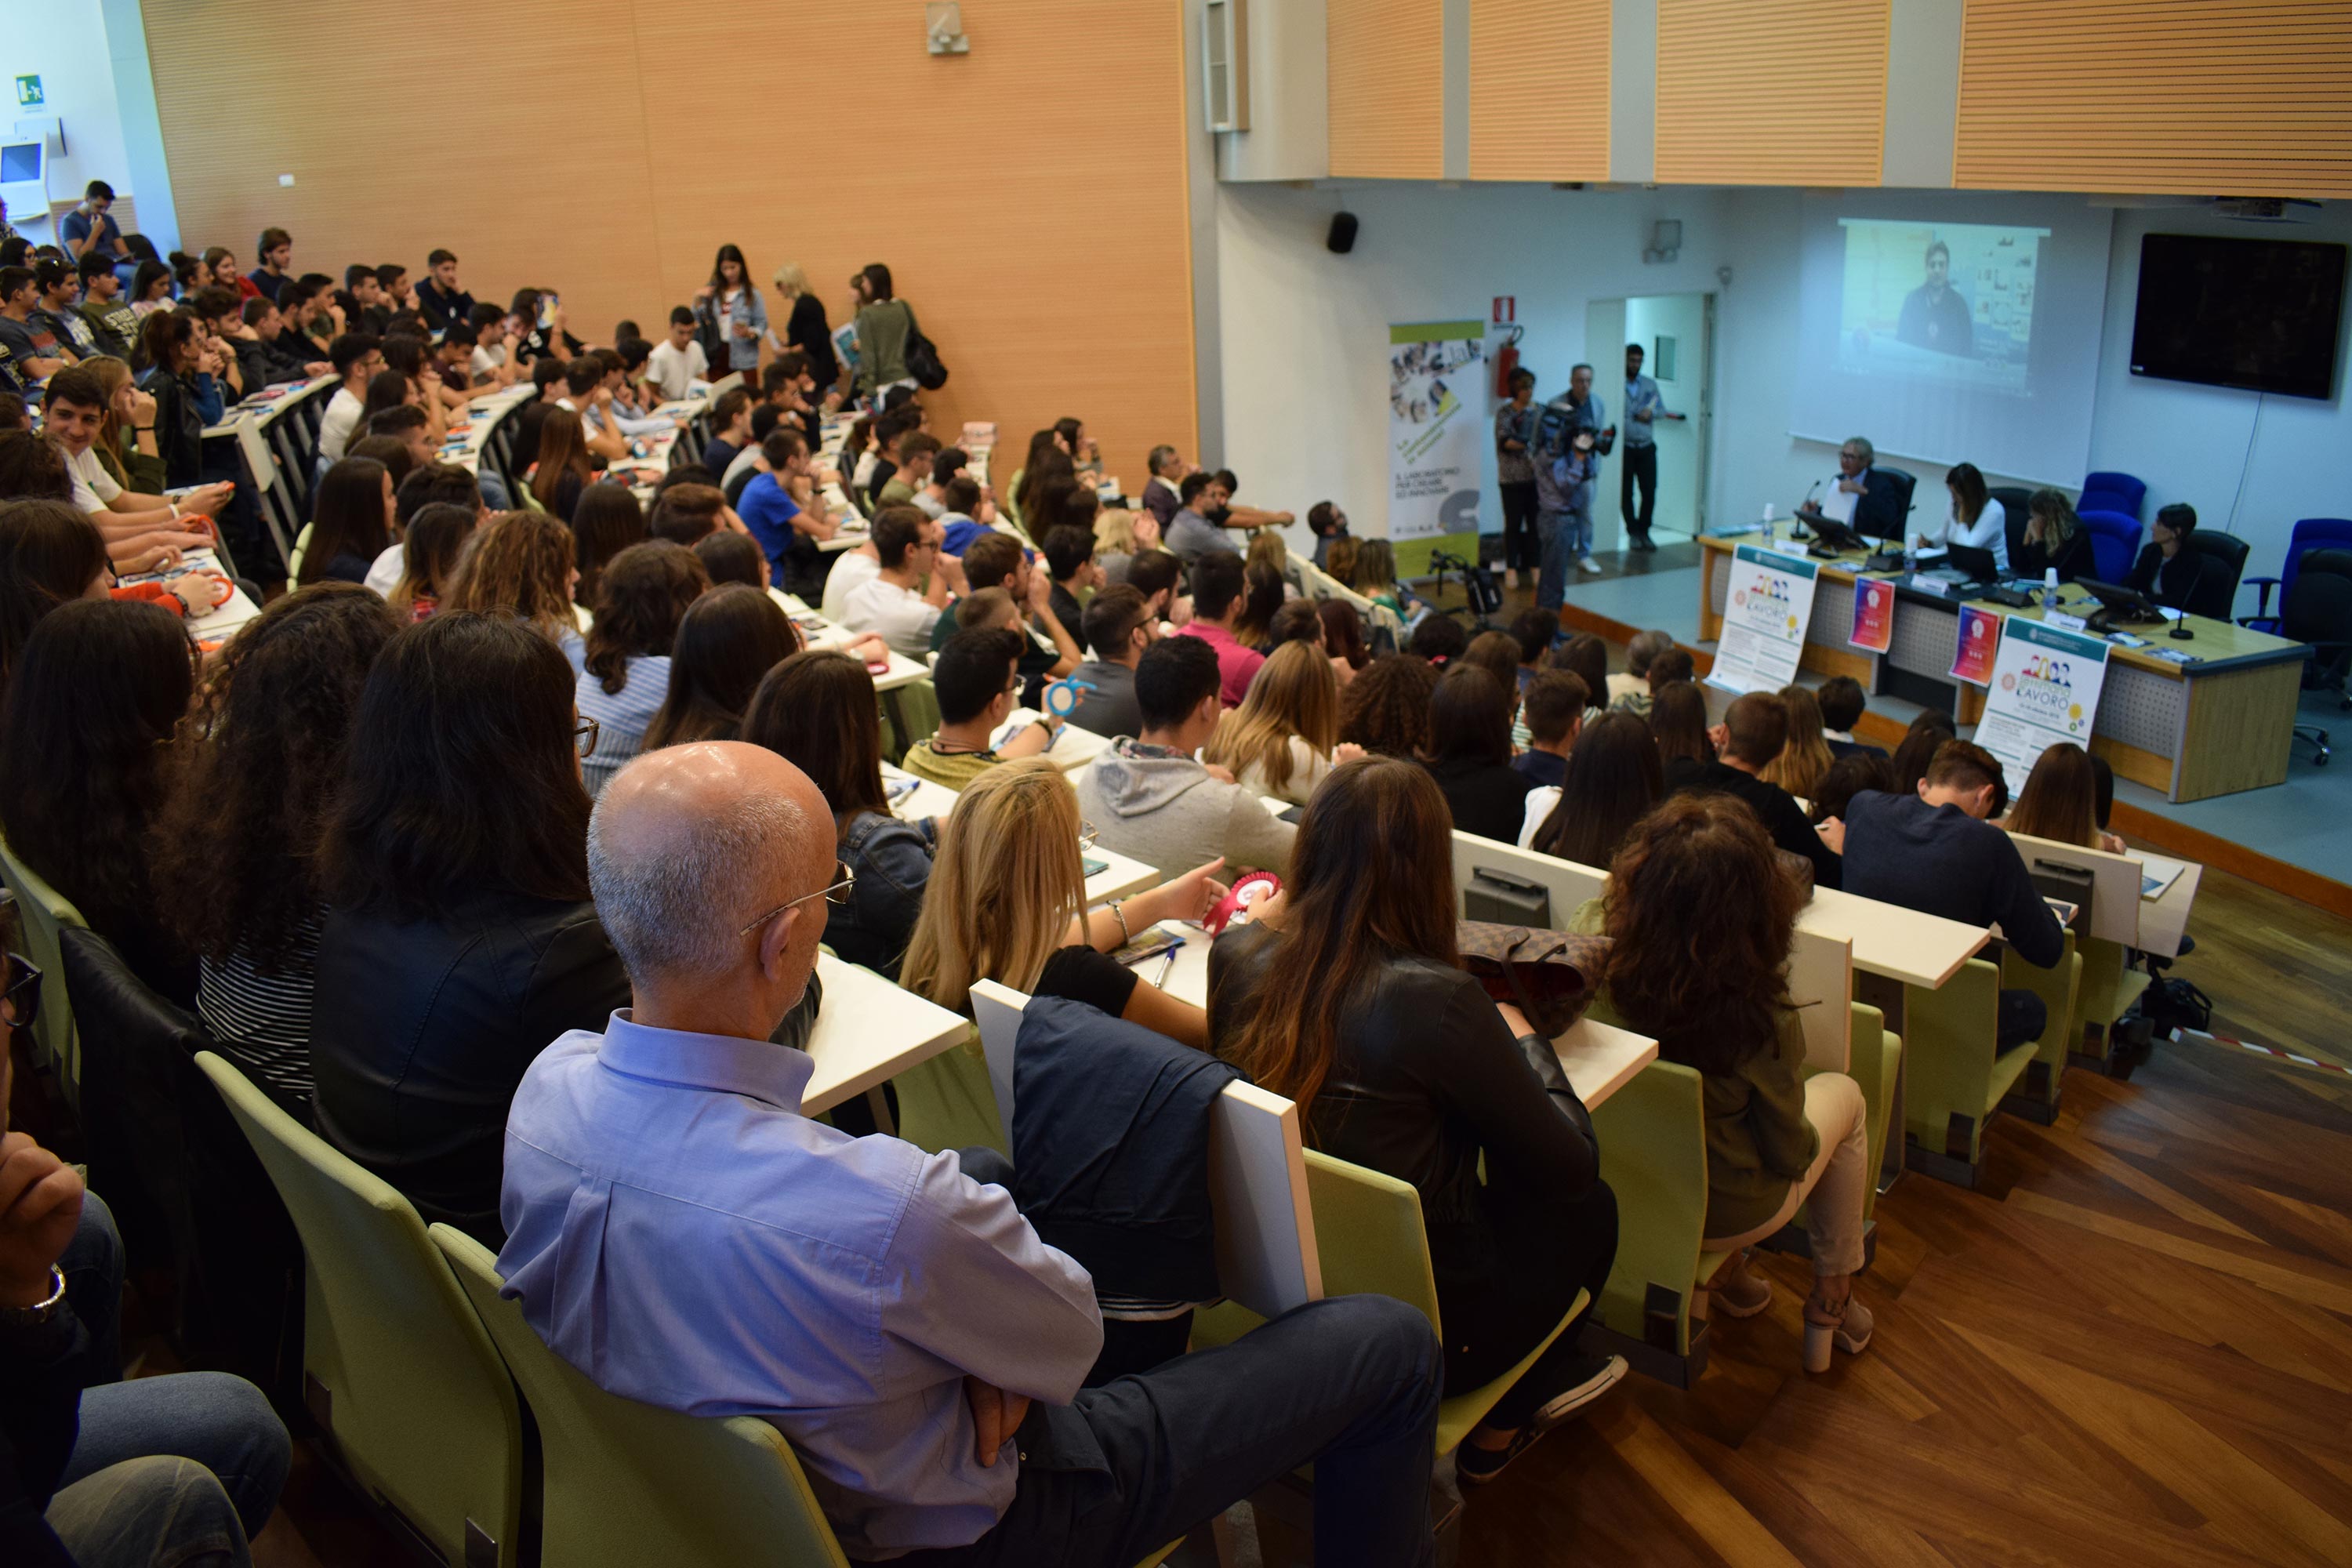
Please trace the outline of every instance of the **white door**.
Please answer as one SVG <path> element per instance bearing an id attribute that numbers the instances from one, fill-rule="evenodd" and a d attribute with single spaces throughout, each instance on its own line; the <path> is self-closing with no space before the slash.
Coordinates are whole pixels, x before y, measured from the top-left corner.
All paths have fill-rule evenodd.
<path id="1" fill-rule="evenodd" d="M 1633 298 L 1623 302 L 1625 331 L 1612 342 L 1619 345 L 1640 343 L 1645 352 L 1644 370 L 1658 384 L 1665 410 L 1686 416 L 1682 420 L 1658 419 L 1653 426 L 1657 452 L 1657 482 L 1652 525 L 1655 534 L 1692 536 L 1703 529 L 1708 426 L 1711 399 L 1712 295 L 1693 294 Z M 1619 473 L 1610 474 L 1604 493 L 1596 500 L 1596 514 L 1605 510 L 1622 532 L 1624 500 Z M 1612 356 L 1612 386 L 1616 395 L 1610 412 L 1621 428 L 1619 449 L 1624 448 L 1623 377 L 1621 356 Z M 1591 339 L 1598 355 L 1602 340 Z"/>

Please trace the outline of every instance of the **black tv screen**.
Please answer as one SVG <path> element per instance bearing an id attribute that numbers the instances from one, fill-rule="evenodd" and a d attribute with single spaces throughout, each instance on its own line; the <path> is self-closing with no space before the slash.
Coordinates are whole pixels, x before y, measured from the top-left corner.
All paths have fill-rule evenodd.
<path id="1" fill-rule="evenodd" d="M 2336 244 L 2151 233 L 2144 237 L 2130 365 L 2134 374 L 2322 399 L 2332 396 L 2347 263 L 2347 246 Z"/>

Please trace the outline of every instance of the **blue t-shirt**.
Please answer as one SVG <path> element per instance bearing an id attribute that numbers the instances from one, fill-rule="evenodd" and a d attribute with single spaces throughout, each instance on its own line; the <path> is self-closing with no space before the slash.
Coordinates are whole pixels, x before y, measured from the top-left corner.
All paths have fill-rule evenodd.
<path id="1" fill-rule="evenodd" d="M 944 524 L 941 552 L 947 555 L 961 557 L 972 542 L 982 534 L 993 531 L 961 514 L 950 514 Z"/>
<path id="2" fill-rule="evenodd" d="M 786 561 L 798 537 L 791 522 L 801 511 L 772 473 L 761 473 L 744 489 L 738 510 L 745 524 L 767 557 L 774 582 L 782 583 L 787 576 Z"/>
<path id="3" fill-rule="evenodd" d="M 78 205 L 63 218 L 60 227 L 61 236 L 68 245 L 87 239 L 92 233 L 93 218 Z M 101 236 L 95 248 L 102 255 L 120 258 L 122 254 L 119 227 L 108 213 L 96 221 L 102 226 Z"/>

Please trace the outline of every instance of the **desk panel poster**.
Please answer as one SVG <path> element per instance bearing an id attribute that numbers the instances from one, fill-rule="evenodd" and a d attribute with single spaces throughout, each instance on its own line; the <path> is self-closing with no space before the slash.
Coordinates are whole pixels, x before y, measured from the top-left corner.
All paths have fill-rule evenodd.
<path id="1" fill-rule="evenodd" d="M 1804 645 L 1817 579 L 1817 567 L 1809 561 L 1743 543 L 1735 550 L 1721 636 L 1708 683 L 1737 693 L 1779 689 L 1793 681 Z"/>
<path id="2" fill-rule="evenodd" d="M 1884 656 L 1891 647 L 1891 626 L 1895 597 L 1893 584 L 1862 577 L 1855 581 L 1849 642 L 1852 646 Z"/>
<path id="3" fill-rule="evenodd" d="M 2109 649 L 2104 640 L 2012 616 L 2003 622 L 1985 710 L 1975 736 L 1976 742 L 2001 762 L 2012 791 L 2019 790 L 2043 752 L 2053 745 L 2070 742 L 2088 748 Z"/>
<path id="4" fill-rule="evenodd" d="M 1949 678 L 1981 687 L 1990 687 L 1993 678 L 1996 648 L 2000 636 L 2001 617 L 1965 605 L 1959 610 L 1954 658 Z"/>

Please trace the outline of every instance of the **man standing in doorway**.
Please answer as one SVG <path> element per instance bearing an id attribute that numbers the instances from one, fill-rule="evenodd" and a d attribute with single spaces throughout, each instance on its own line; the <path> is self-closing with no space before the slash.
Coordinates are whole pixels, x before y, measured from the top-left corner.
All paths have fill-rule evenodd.
<path id="1" fill-rule="evenodd" d="M 1660 418 L 1679 421 L 1686 416 L 1665 409 L 1657 383 L 1643 373 L 1645 352 L 1640 343 L 1628 343 L 1625 353 L 1627 427 L 1621 485 L 1621 510 L 1632 550 L 1645 552 L 1656 550 L 1651 536 L 1657 478 L 1657 455 L 1654 421 Z M 1640 491 L 1638 512 L 1634 500 L 1637 482 Z"/>

